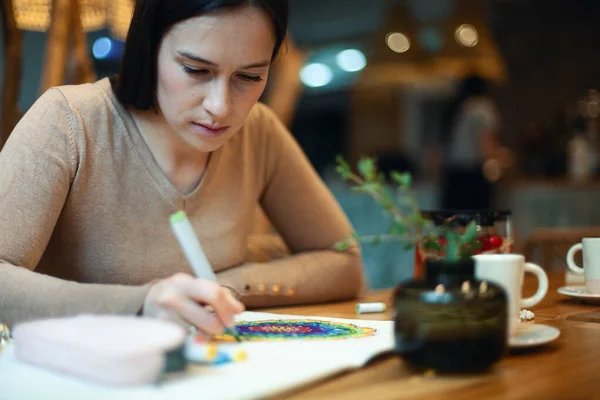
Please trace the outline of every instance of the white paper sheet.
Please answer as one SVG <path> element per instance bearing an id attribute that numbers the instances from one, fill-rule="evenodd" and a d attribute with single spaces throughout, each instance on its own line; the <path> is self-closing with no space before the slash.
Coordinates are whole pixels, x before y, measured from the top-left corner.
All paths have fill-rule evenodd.
<path id="1" fill-rule="evenodd" d="M 302 340 L 247 342 L 243 344 L 249 358 L 244 362 L 215 366 L 190 365 L 184 374 L 169 376 L 166 381 L 155 385 L 130 388 L 103 387 L 69 376 L 21 363 L 15 357 L 11 346 L 0 353 L 0 399 L 42 398 L 47 399 L 135 399 L 243 399 L 262 398 L 296 388 L 337 373 L 360 367 L 374 357 L 393 349 L 393 323 L 389 321 L 373 321 L 249 312 L 239 315 L 238 321 L 251 321 L 275 319 L 310 319 L 342 322 L 377 329 L 371 337 L 330 340 Z"/>

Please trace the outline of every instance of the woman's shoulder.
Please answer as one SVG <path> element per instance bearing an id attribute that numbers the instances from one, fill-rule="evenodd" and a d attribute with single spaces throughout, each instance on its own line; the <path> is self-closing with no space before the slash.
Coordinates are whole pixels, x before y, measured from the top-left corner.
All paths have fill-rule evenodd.
<path id="1" fill-rule="evenodd" d="M 126 111 L 120 104 L 113 93 L 110 81 L 108 77 L 92 83 L 56 86 L 49 89 L 42 94 L 23 117 L 21 121 L 21 131 L 26 130 L 32 131 L 34 127 L 41 127 L 34 133 L 29 133 L 38 137 L 46 136 L 51 137 L 56 136 L 59 131 L 75 149 L 80 154 L 86 153 L 88 149 L 113 143 L 115 138 L 123 136 L 127 128 L 127 116 Z"/>
<path id="2" fill-rule="evenodd" d="M 71 109 L 79 113 L 89 113 L 93 114 L 97 113 L 99 108 L 103 108 L 114 102 L 115 97 L 112 91 L 111 85 L 108 78 L 104 78 L 92 83 L 86 83 L 74 85 L 63 85 L 50 88 L 44 95 L 40 97 L 40 101 L 62 102 L 68 104 Z"/>
<path id="3" fill-rule="evenodd" d="M 99 110 L 106 109 L 105 103 L 111 102 L 103 87 L 110 84 L 107 80 L 89 84 L 55 86 L 50 88 L 40 95 L 25 113 L 15 128 L 17 132 L 24 130 L 29 131 L 35 130 L 35 135 L 40 136 L 47 130 L 49 135 L 56 135 L 55 129 L 58 129 L 73 133 L 75 125 L 96 118 L 103 113 Z"/>

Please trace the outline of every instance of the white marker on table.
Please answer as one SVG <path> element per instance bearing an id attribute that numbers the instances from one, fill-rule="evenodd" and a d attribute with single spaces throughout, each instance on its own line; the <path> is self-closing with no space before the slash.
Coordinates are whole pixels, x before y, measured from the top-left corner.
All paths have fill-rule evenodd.
<path id="1" fill-rule="evenodd" d="M 386 308 L 386 304 L 382 302 L 377 302 L 375 303 L 360 303 L 356 304 L 356 312 L 357 314 L 366 313 L 380 313 L 385 312 Z"/>

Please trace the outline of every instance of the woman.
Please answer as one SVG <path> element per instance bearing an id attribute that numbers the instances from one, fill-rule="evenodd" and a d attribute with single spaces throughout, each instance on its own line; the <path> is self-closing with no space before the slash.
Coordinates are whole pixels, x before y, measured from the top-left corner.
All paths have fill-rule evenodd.
<path id="1" fill-rule="evenodd" d="M 498 147 L 497 140 L 497 134 L 499 126 L 499 116 L 495 105 L 487 95 L 487 84 L 480 76 L 469 76 L 462 81 L 458 95 L 449 108 L 444 122 L 445 166 L 442 193 L 442 208 L 447 209 L 461 210 L 470 209 L 489 209 L 492 205 L 492 185 L 483 172 L 483 165 L 486 160 L 496 156 Z"/>
<path id="2" fill-rule="evenodd" d="M 113 313 L 165 317 L 192 325 L 209 334 L 220 333 L 243 308 L 326 301 L 354 297 L 358 292 L 362 281 L 359 251 L 339 253 L 331 250 L 333 244 L 351 233 L 349 222 L 292 137 L 269 109 L 257 102 L 264 89 L 270 67 L 286 34 L 288 5 L 283 0 L 138 0 L 128 35 L 121 72 L 117 80 L 49 89 L 31 108 L 16 127 L 0 157 L 0 318 L 10 325 L 28 319 L 84 313 Z M 169 224 L 169 215 L 183 208 L 192 222 L 218 278 L 218 284 L 192 277 L 190 269 Z M 293 254 L 285 258 L 263 263 L 248 262 L 246 254 L 253 212 L 259 202 Z"/>

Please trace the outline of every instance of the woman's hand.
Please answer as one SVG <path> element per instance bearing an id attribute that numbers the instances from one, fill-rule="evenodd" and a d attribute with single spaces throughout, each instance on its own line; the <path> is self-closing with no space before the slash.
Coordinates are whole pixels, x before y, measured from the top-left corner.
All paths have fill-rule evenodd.
<path id="1" fill-rule="evenodd" d="M 200 332 L 211 335 L 223 333 L 224 328 L 234 326 L 234 316 L 244 310 L 243 304 L 236 300 L 229 289 L 225 288 L 214 282 L 208 280 L 196 278 L 187 274 L 179 273 L 162 280 L 152 285 L 145 299 L 142 312 L 146 316 L 172 320 L 187 328 L 191 325 L 195 326 Z"/>

